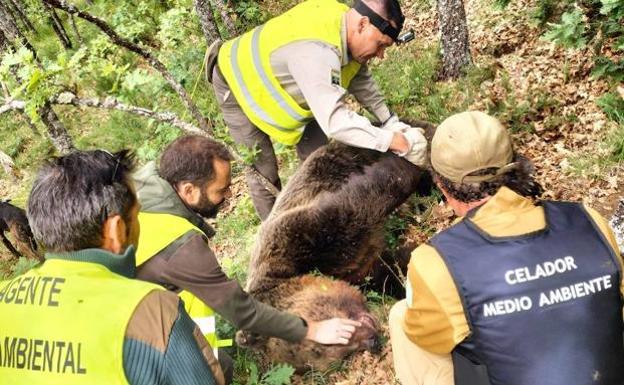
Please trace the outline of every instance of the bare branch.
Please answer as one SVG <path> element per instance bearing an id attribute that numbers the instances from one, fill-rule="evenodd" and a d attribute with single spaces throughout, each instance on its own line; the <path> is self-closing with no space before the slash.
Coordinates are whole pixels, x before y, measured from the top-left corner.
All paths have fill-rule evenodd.
<path id="1" fill-rule="evenodd" d="M 55 148 L 62 154 L 70 152 L 74 149 L 73 143 L 71 137 L 53 109 L 50 103 L 48 101 L 39 111 L 39 115 L 43 123 L 47 128 L 47 134 Z"/>
<path id="2" fill-rule="evenodd" d="M 68 36 L 63 24 L 59 17 L 54 8 L 46 4 L 45 3 L 45 7 L 49 14 L 49 18 L 54 31 L 65 49 L 72 49 L 72 43 Z"/>
<path id="3" fill-rule="evenodd" d="M 23 101 L 16 100 L 12 100 L 2 106 L 0 106 L 0 114 L 2 114 L 6 112 L 15 110 L 22 111 L 24 110 L 26 103 Z"/>
<path id="4" fill-rule="evenodd" d="M 50 104 L 72 105 L 82 107 L 102 108 L 122 111 L 152 119 L 160 122 L 169 124 L 187 133 L 207 136 L 212 138 L 212 136 L 200 128 L 178 118 L 176 114 L 169 112 L 158 112 L 144 108 L 125 104 L 112 97 L 108 97 L 102 100 L 97 98 L 78 98 L 75 94 L 68 92 L 64 92 L 51 99 Z M 279 190 L 267 179 L 263 176 L 252 166 L 245 163 L 244 161 L 233 148 L 224 143 L 224 144 L 233 155 L 238 162 L 245 165 L 245 172 L 255 177 L 265 188 L 268 191 L 275 196 L 279 195 Z M 26 102 L 17 100 L 13 100 L 0 107 L 0 114 L 12 110 L 24 110 Z"/>
<path id="5" fill-rule="evenodd" d="M 84 42 L 80 33 L 77 27 L 75 20 L 75 17 L 72 13 L 70 16 L 71 25 L 74 32 L 77 38 L 80 45 L 83 45 L 84 43 Z"/>
<path id="6" fill-rule="evenodd" d="M 212 123 L 203 116 L 184 88 L 173 76 L 162 63 L 150 52 L 144 49 L 138 45 L 120 36 L 104 21 L 88 13 L 81 11 L 73 5 L 69 5 L 65 0 L 42 0 L 47 4 L 71 14 L 75 15 L 95 25 L 111 39 L 114 44 L 125 48 L 141 56 L 166 79 L 169 84 L 178 94 L 186 107 L 197 121 L 201 129 L 212 135 Z"/>

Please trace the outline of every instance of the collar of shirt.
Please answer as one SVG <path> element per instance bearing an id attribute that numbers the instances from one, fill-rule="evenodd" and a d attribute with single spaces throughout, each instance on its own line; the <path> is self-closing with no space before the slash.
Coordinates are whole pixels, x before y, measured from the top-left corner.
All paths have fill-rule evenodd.
<path id="1" fill-rule="evenodd" d="M 471 220 L 475 225 L 490 235 L 499 237 L 506 236 L 516 236 L 543 229 L 546 225 L 543 207 L 535 204 L 531 199 L 520 195 L 508 188 L 503 186 L 488 201 L 478 208 Z"/>
<path id="2" fill-rule="evenodd" d="M 102 265 L 112 272 L 130 278 L 135 278 L 135 250 L 134 246 L 129 246 L 124 253 L 120 255 L 109 252 L 103 249 L 96 248 L 86 249 L 71 252 L 49 253 L 45 255 L 45 260 L 58 259 L 79 262 L 96 263 Z"/>

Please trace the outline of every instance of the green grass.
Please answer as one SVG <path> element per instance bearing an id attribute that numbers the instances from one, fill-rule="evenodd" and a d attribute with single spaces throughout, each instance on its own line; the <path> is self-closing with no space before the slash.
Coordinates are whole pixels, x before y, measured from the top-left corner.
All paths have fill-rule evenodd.
<path id="1" fill-rule="evenodd" d="M 39 264 L 39 262 L 35 260 L 26 258 L 21 256 L 16 263 L 14 259 L 6 260 L 0 258 L 0 281 L 10 279 L 22 274 Z"/>
<path id="2" fill-rule="evenodd" d="M 378 84 L 383 91 L 386 100 L 391 110 L 395 112 L 402 118 L 419 119 L 439 123 L 451 114 L 465 110 L 474 100 L 481 84 L 487 80 L 493 79 L 495 74 L 493 68 L 472 66 L 466 70 L 466 76 L 454 82 L 437 82 L 437 76 L 441 64 L 438 45 L 424 46 L 414 42 L 404 47 L 399 47 L 388 50 L 386 59 L 372 66 L 372 71 Z"/>

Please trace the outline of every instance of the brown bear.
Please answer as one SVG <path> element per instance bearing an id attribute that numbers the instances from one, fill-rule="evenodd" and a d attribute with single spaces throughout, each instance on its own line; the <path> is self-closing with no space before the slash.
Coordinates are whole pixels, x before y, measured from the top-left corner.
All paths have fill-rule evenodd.
<path id="1" fill-rule="evenodd" d="M 338 316 L 362 320 L 364 326 L 355 334 L 348 346 L 323 346 L 310 342 L 294 344 L 274 339 L 264 340 L 243 332 L 238 334 L 237 341 L 242 344 L 263 347 L 272 359 L 293 364 L 299 371 L 312 367 L 323 371 L 333 361 L 340 360 L 353 351 L 374 348 L 377 334 L 376 322 L 367 310 L 364 298 L 360 292 L 348 284 L 361 284 L 365 278 L 374 272 L 385 247 L 383 225 L 389 214 L 420 188 L 431 186 L 428 173 L 394 154 L 352 147 L 337 143 L 331 143 L 314 152 L 300 167 L 279 195 L 271 213 L 260 228 L 249 267 L 247 289 L 255 297 L 278 308 L 317 320 Z M 313 271 L 345 281 L 340 281 L 318 276 Z"/>

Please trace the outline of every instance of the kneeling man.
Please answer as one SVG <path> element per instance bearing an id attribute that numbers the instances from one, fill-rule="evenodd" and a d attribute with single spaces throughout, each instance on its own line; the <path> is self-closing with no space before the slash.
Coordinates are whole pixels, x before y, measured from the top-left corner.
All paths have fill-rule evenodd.
<path id="1" fill-rule="evenodd" d="M 466 112 L 449 117 L 438 128 L 431 143 L 431 162 L 435 182 L 456 214 L 463 219 L 414 250 L 408 269 L 407 298 L 394 306 L 390 315 L 390 327 L 396 373 L 403 384 L 476 384 L 474 376 L 493 385 L 577 385 L 595 383 L 616 385 L 624 383 L 624 360 L 622 306 L 622 263 L 614 237 L 605 220 L 598 213 L 578 203 L 536 200 L 542 189 L 532 176 L 532 168 L 528 160 L 514 153 L 509 135 L 499 121 L 481 112 Z"/>

